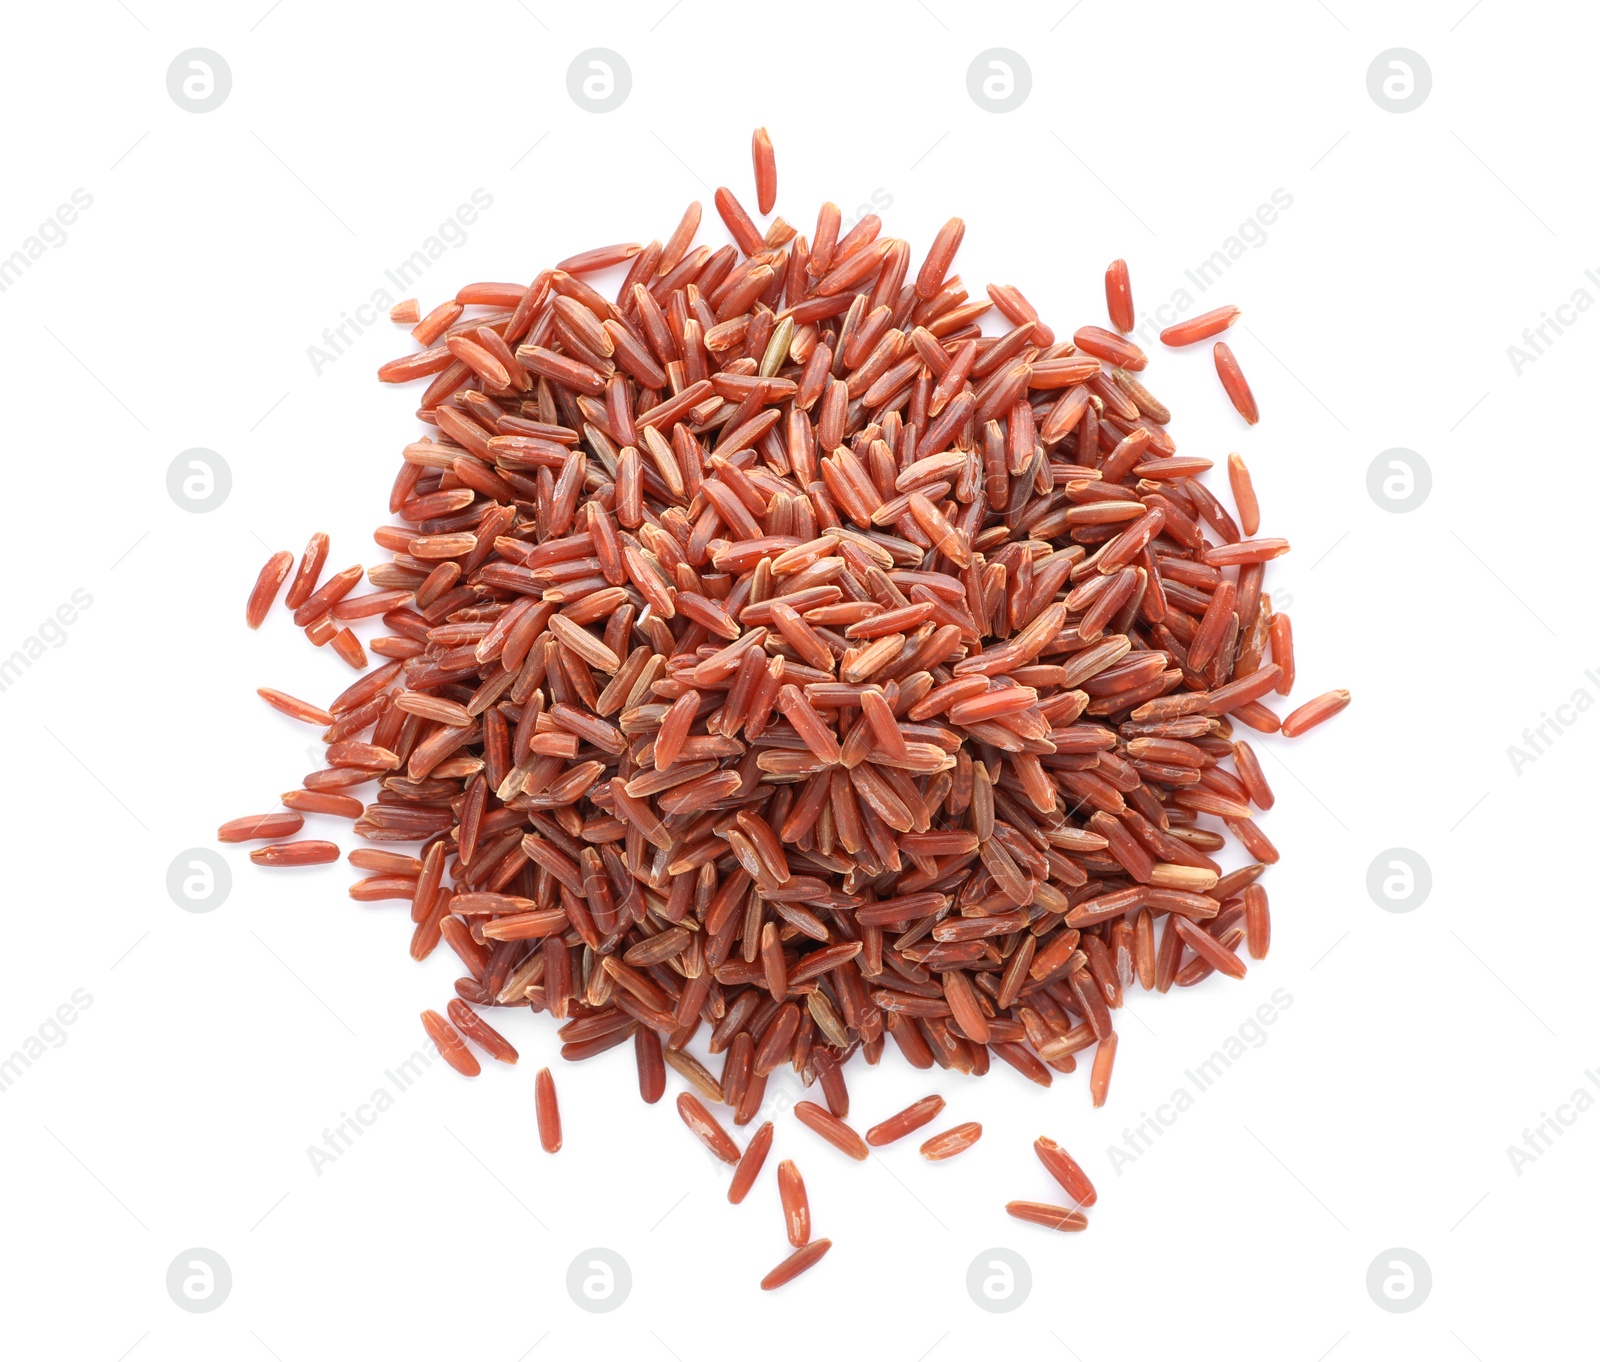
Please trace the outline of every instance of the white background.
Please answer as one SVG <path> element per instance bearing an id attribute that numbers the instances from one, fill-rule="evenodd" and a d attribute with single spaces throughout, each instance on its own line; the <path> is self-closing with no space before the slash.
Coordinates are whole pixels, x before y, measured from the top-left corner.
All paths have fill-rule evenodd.
<path id="1" fill-rule="evenodd" d="M 1578 689 L 1600 696 L 1593 625 L 1594 440 L 1587 421 L 1600 318 L 1586 312 L 1518 375 L 1506 351 L 1600 267 L 1591 156 L 1596 16 L 1584 7 L 1449 3 L 1073 4 L 631 5 L 200 3 L 88 0 L 9 13 L 0 256 L 18 248 L 79 187 L 94 203 L 0 297 L 10 428 L 0 655 L 20 647 L 80 587 L 93 603 L 4 693 L 9 934 L 0 965 L 0 1057 L 82 989 L 93 1001 L 0 1098 L 6 1185 L 0 1299 L 9 1358 L 624 1357 L 922 1357 L 1511 1359 L 1591 1349 L 1598 1114 L 1584 1113 L 1519 1174 L 1506 1151 L 1578 1089 L 1600 1090 L 1593 984 L 1592 780 L 1600 718 L 1588 712 L 1518 775 L 1506 748 Z M 548 1017 L 501 1013 L 523 1061 L 468 1082 L 437 1063 L 319 1177 L 306 1153 L 421 1043 L 417 1014 L 453 996 L 450 952 L 413 965 L 404 906 L 351 903 L 349 868 L 264 872 L 231 847 L 232 894 L 211 914 L 179 912 L 164 887 L 170 863 L 299 782 L 317 738 L 255 699 L 263 683 L 325 702 L 351 675 L 276 612 L 257 635 L 242 626 L 244 596 L 267 552 L 332 532 L 330 569 L 384 558 L 372 542 L 417 394 L 372 380 L 411 340 L 383 321 L 317 375 L 306 352 L 479 187 L 494 201 L 417 289 L 426 309 L 471 279 L 517 279 L 591 244 L 665 235 L 696 196 L 719 243 L 710 190 L 726 182 L 753 208 L 748 136 L 764 122 L 777 145 L 780 211 L 809 233 L 819 202 L 872 203 L 919 254 L 951 212 L 969 223 L 957 266 L 971 285 L 1019 283 L 1060 331 L 1104 321 L 1103 266 L 1125 255 L 1141 310 L 1165 299 L 1280 188 L 1293 202 L 1197 306 L 1242 305 L 1232 342 L 1264 413 L 1247 429 L 1221 396 L 1205 347 L 1151 356 L 1184 452 L 1247 456 L 1273 533 L 1296 546 L 1267 576 L 1296 621 L 1300 698 L 1345 685 L 1356 701 L 1333 725 L 1270 751 L 1273 953 L 1245 978 L 1130 1000 L 1109 1104 L 1092 1111 L 1084 1070 L 1042 1092 L 999 1065 L 987 1080 L 852 1065 L 852 1122 L 861 1129 L 931 1090 L 986 1131 L 971 1153 L 934 1167 L 908 1141 L 854 1165 L 778 1110 L 798 1093 L 775 1078 L 776 1160 L 798 1160 L 830 1258 L 777 1296 L 755 1284 L 786 1253 L 771 1168 L 743 1207 L 671 1109 L 637 1102 L 630 1047 L 564 1067 Z M 1278 989 L 1293 998 L 1263 1040 L 1120 1174 L 1106 1153 Z M 1101 1190 L 1087 1234 L 1060 1236 L 1007 1219 L 1005 1200 L 1053 1196 L 1028 1144 L 1047 1132 L 1074 1150 Z M 594 1245 L 627 1259 L 633 1291 L 614 1314 L 583 1314 L 564 1286 L 569 1262 Z M 1026 1258 L 1033 1294 L 1015 1313 L 984 1314 L 964 1289 L 969 1263 L 997 1245 Z M 164 1289 L 169 1262 L 198 1245 L 226 1259 L 234 1286 L 215 1313 L 182 1313 Z M 568 97 L 566 67 L 591 46 L 622 53 L 634 84 L 618 111 L 597 116 Z M 1413 1314 L 1380 1311 L 1365 1288 L 1369 1263 L 1399 1245 L 1430 1264 L 1433 1292 Z M 226 504 L 196 516 L 167 496 L 167 465 L 191 446 L 216 450 L 233 473 Z M 993 46 L 1023 54 L 1034 84 L 1018 111 L 986 113 L 967 96 L 967 66 Z M 166 92 L 168 63 L 191 46 L 222 53 L 234 84 L 218 110 L 187 113 Z M 1396 45 L 1424 56 L 1434 84 L 1414 113 L 1387 113 L 1367 93 L 1368 64 Z M 1393 515 L 1367 494 L 1368 464 L 1393 446 L 1419 452 L 1434 478 L 1424 506 Z M 1414 913 L 1381 912 L 1366 890 L 1368 865 L 1400 846 L 1431 866 L 1433 892 Z M 567 1147 L 550 1159 L 533 1134 L 533 1074 L 555 1064 Z"/>

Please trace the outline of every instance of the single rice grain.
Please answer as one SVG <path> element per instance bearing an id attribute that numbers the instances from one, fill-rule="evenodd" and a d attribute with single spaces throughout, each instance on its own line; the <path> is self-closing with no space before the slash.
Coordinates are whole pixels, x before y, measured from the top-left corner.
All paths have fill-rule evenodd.
<path id="1" fill-rule="evenodd" d="M 1119 258 L 1109 265 L 1105 273 L 1105 289 L 1108 314 L 1113 327 L 1118 331 L 1124 333 L 1134 330 L 1136 319 L 1127 264 L 1125 260 Z"/>
<path id="2" fill-rule="evenodd" d="M 477 1076 L 481 1071 L 481 1066 L 452 1025 L 437 1012 L 429 1010 L 421 1014 L 424 1029 L 446 1062 L 464 1076 Z"/>
<path id="3" fill-rule="evenodd" d="M 553 1078 L 548 1068 L 542 1068 L 537 1073 L 535 1083 L 535 1098 L 536 1120 L 541 1148 L 547 1153 L 554 1154 L 562 1148 L 562 1132 L 560 1115 Z"/>
<path id="4" fill-rule="evenodd" d="M 1216 371 L 1223 387 L 1233 405 L 1246 422 L 1253 425 L 1259 421 L 1259 412 L 1255 398 L 1231 349 L 1225 342 L 1218 341 L 1213 350 Z"/>
<path id="5" fill-rule="evenodd" d="M 890 1144 L 931 1122 L 943 1110 L 945 1103 L 943 1097 L 936 1094 L 922 1099 L 867 1130 L 865 1138 L 868 1145 L 879 1146 Z"/>
<path id="6" fill-rule="evenodd" d="M 1283 718 L 1280 732 L 1286 737 L 1293 738 L 1328 720 L 1348 706 L 1351 696 L 1348 690 L 1341 689 L 1329 691 L 1302 705 Z"/>
<path id="7" fill-rule="evenodd" d="M 277 867 L 295 867 L 326 864 L 339 860 L 340 848 L 334 843 L 317 840 L 300 841 L 276 844 L 256 849 L 250 853 L 250 859 L 258 865 Z"/>
<path id="8" fill-rule="evenodd" d="M 293 555 L 285 550 L 273 554 L 262 568 L 248 598 L 246 613 L 246 623 L 252 629 L 260 628 L 294 562 Z"/>
<path id="9" fill-rule="evenodd" d="M 942 1161 L 963 1152 L 977 1142 L 982 1134 L 982 1125 L 976 1122 L 966 1122 L 934 1136 L 923 1142 L 919 1151 L 923 1157 L 931 1161 Z"/>
<path id="10" fill-rule="evenodd" d="M 792 1160 L 783 1160 L 777 1167 L 777 1177 L 786 1230 L 791 1246 L 802 1247 L 809 1241 L 811 1224 L 809 1206 L 805 1186 L 797 1167 Z"/>
<path id="11" fill-rule="evenodd" d="M 798 1249 L 764 1277 L 760 1284 L 762 1290 L 774 1290 L 786 1284 L 812 1267 L 832 1248 L 832 1240 L 824 1238 L 813 1240 L 803 1247 Z"/>
<path id="12" fill-rule="evenodd" d="M 1005 1209 L 1013 1218 L 1062 1232 L 1079 1232 L 1088 1228 L 1088 1219 L 1082 1212 L 1071 1209 L 1033 1201 L 1018 1200 L 1006 1203 Z"/>

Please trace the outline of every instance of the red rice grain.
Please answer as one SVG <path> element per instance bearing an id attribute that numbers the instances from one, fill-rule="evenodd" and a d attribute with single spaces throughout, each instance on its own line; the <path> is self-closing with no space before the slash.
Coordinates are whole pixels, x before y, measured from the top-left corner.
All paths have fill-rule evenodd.
<path id="1" fill-rule="evenodd" d="M 976 1122 L 966 1122 L 932 1137 L 922 1144 L 919 1151 L 923 1157 L 931 1161 L 942 1161 L 963 1152 L 977 1142 L 982 1134 L 982 1125 Z"/>
<path id="2" fill-rule="evenodd" d="M 436 1012 L 430 1010 L 422 1012 L 421 1017 L 425 1030 L 443 1058 L 460 1073 L 469 1077 L 477 1076 L 481 1071 L 480 1064 L 456 1031 L 445 1018 Z"/>
<path id="3" fill-rule="evenodd" d="M 1117 331 L 1125 333 L 1134 330 L 1136 319 L 1127 264 L 1125 260 L 1119 258 L 1108 265 L 1105 276 L 1105 285 L 1107 308 L 1112 325 Z"/>
<path id="4" fill-rule="evenodd" d="M 1079 1164 L 1053 1139 L 1041 1135 L 1034 1142 L 1035 1153 L 1048 1171 L 1080 1208 L 1093 1206 L 1097 1199 L 1097 1191 Z"/>
<path id="5" fill-rule="evenodd" d="M 1263 886 L 1253 883 L 1245 887 L 1243 897 L 1247 950 L 1253 960 L 1266 959 L 1270 944 L 1270 920 L 1267 894 Z"/>
<path id="6" fill-rule="evenodd" d="M 359 670 L 366 666 L 366 654 L 360 640 L 347 626 L 338 630 L 331 640 L 331 644 L 335 652 L 352 667 Z"/>
<path id="7" fill-rule="evenodd" d="M 1097 1108 L 1104 1105 L 1108 1094 L 1118 1041 L 1118 1033 L 1111 1031 L 1099 1038 L 1091 1068 L 1090 1085 L 1092 1104 Z M 1191 925 L 1188 919 L 1174 912 L 1171 918 L 1182 936 Z"/>
<path id="8" fill-rule="evenodd" d="M 315 590 L 329 550 L 329 538 L 325 533 L 317 532 L 311 536 L 284 599 L 285 606 L 296 611 L 307 601 Z"/>
<path id="9" fill-rule="evenodd" d="M 451 999 L 447 1007 L 448 1017 L 462 1035 L 476 1044 L 494 1059 L 507 1064 L 515 1064 L 520 1056 L 513 1045 L 461 999 Z M 552 1110 L 554 1110 L 554 1089 L 550 1089 Z M 556 1121 L 557 1141 L 559 1147 L 559 1117 Z M 549 1070 L 541 1070 L 541 1075 L 547 1077 Z"/>
<path id="10" fill-rule="evenodd" d="M 237 818 L 225 823 L 218 829 L 217 840 L 224 843 L 235 843 L 256 840 L 268 840 L 291 835 L 301 830 L 305 821 L 298 812 L 283 812 Z"/>
<path id="11" fill-rule="evenodd" d="M 1080 1232 L 1088 1227 L 1088 1218 L 1079 1211 L 1043 1203 L 1028 1201 L 1013 1201 L 1006 1203 L 1005 1210 L 1014 1218 L 1062 1232 Z"/>
<path id="12" fill-rule="evenodd" d="M 915 292 L 918 298 L 926 300 L 936 297 L 945 281 L 950 266 L 964 236 L 965 224 L 961 218 L 953 217 L 944 224 L 936 235 L 915 282 Z"/>
<path id="13" fill-rule="evenodd" d="M 463 305 L 455 300 L 450 299 L 434 308 L 412 328 L 411 334 L 421 345 L 430 346 L 462 315 Z"/>
<path id="14" fill-rule="evenodd" d="M 1273 661 L 1280 669 L 1280 675 L 1275 688 L 1280 695 L 1287 695 L 1292 687 L 1295 673 L 1291 618 L 1285 614 L 1273 614 L 1269 630 L 1270 649 Z"/>
<path id="15" fill-rule="evenodd" d="M 333 714 L 283 692 L 267 688 L 258 688 L 257 692 L 269 705 L 292 718 L 325 727 L 334 724 Z"/>
<path id="16" fill-rule="evenodd" d="M 250 860 L 259 865 L 277 867 L 296 867 L 331 863 L 339 859 L 340 851 L 336 844 L 318 840 L 306 840 L 296 842 L 280 843 L 256 849 L 250 852 Z"/>
<path id="17" fill-rule="evenodd" d="M 535 1097 L 536 1119 L 541 1148 L 548 1154 L 558 1153 L 562 1146 L 562 1130 L 556 1092 L 551 1071 L 546 1067 L 537 1072 L 535 1083 Z"/>
<path id="18" fill-rule="evenodd" d="M 360 800 L 338 794 L 301 789 L 284 792 L 279 798 L 287 807 L 300 812 L 329 814 L 335 816 L 359 819 L 366 810 Z"/>
<path id="19" fill-rule="evenodd" d="M 1275 798 L 1254 751 L 1247 742 L 1240 740 L 1231 745 L 1236 772 L 1251 800 L 1258 808 L 1264 811 L 1273 808 Z"/>
<path id="20" fill-rule="evenodd" d="M 727 1197 L 730 1203 L 739 1204 L 744 1200 L 760 1171 L 770 1150 L 774 1134 L 773 1122 L 767 1121 L 762 1124 L 751 1137 L 736 1167 L 728 1189 Z"/>
<path id="21" fill-rule="evenodd" d="M 882 1146 L 898 1140 L 932 1121 L 944 1108 L 945 1100 L 937 1094 L 922 1099 L 869 1129 L 864 1137 L 869 1146 Z"/>
<path id="22" fill-rule="evenodd" d="M 1211 337 L 1231 327 L 1241 314 L 1241 309 L 1235 306 L 1227 305 L 1207 312 L 1187 321 L 1178 323 L 1163 330 L 1159 336 L 1162 343 L 1170 347 L 1182 347 Z"/>
<path id="23" fill-rule="evenodd" d="M 689 1093 L 681 1093 L 677 1099 L 677 1109 L 684 1122 L 696 1136 L 716 1157 L 732 1165 L 737 1165 L 740 1159 L 740 1151 L 735 1143 L 719 1123 L 696 1097 Z"/>
<path id="24" fill-rule="evenodd" d="M 757 193 L 758 211 L 764 215 L 770 213 L 775 203 L 777 184 L 777 175 L 773 145 L 766 129 L 762 127 L 755 130 L 752 140 L 752 155 Z"/>
<path id="25" fill-rule="evenodd" d="M 353 898 L 409 901 L 412 958 L 446 945 L 465 968 L 447 1012 L 423 1023 L 454 1068 L 479 1072 L 468 1042 L 509 1064 L 517 1051 L 478 1011 L 519 1006 L 550 1015 L 573 1061 L 632 1041 L 641 1099 L 656 1103 L 676 1072 L 680 1117 L 734 1171 L 729 1200 L 744 1199 L 771 1150 L 770 1121 L 741 1150 L 708 1106 L 724 1105 L 742 1127 L 763 1108 L 768 1077 L 787 1067 L 827 1101 L 796 1103 L 798 1120 L 856 1160 L 930 1123 L 945 1105 L 934 1095 L 856 1135 L 844 1066 L 894 1048 L 914 1067 L 983 1075 L 996 1057 L 1041 1087 L 1083 1064 L 1093 1104 L 1106 1103 L 1126 992 L 1191 986 L 1265 955 L 1270 931 L 1260 873 L 1279 854 L 1252 816 L 1274 797 L 1243 730 L 1280 732 L 1267 700 L 1294 683 L 1293 634 L 1263 587 L 1287 541 L 1259 538 L 1259 506 L 1242 460 L 1228 460 L 1237 521 L 1204 483 L 1211 461 L 1178 452 L 1167 406 L 1146 386 L 1125 262 L 1105 272 L 1109 324 L 1054 331 L 1013 284 L 973 299 L 952 267 L 966 227 L 946 221 L 921 262 L 870 213 L 845 231 L 837 205 L 823 205 L 809 244 L 778 218 L 763 231 L 726 188 L 713 201 L 735 245 L 695 247 L 702 207 L 692 204 L 663 244 L 598 246 L 520 283 L 470 282 L 426 315 L 398 304 L 423 349 L 382 365 L 380 382 L 427 380 L 376 539 L 391 560 L 323 578 L 329 538 L 314 534 L 283 597 L 299 629 L 366 671 L 324 708 L 264 688 L 274 709 L 322 729 L 327 758 L 274 813 L 224 824 L 221 840 L 294 837 L 307 814 L 349 818 L 364 843 Z M 331 842 L 275 841 L 250 853 L 266 865 L 324 864 L 340 854 Z M 1162 331 L 1172 347 L 1218 336 L 1240 316 L 1227 306 Z M 1094 1190 L 1059 1146 L 1040 1139 L 1038 1157 L 1080 1206 Z M 759 216 L 776 204 L 772 142 L 760 129 L 751 140 Z M 1339 690 L 1293 710 L 1280 730 L 1293 738 L 1349 702 Z M 1252 423 L 1256 404 L 1224 343 L 1214 359 L 1231 402 Z M 1009 1213 L 1052 1228 L 1083 1229 L 1082 1213 L 1020 1201 Z M 246 609 L 258 624 L 289 573 L 276 554 Z M 830 1243 L 815 1239 L 767 1276 L 768 1290 L 813 1265 Z M 555 1109 L 548 1071 L 534 1080 L 545 1147 Z M 937 1153 L 970 1144 L 976 1123 L 923 1142 Z M 612 267 L 628 276 L 610 299 L 588 281 Z M 1230 837 L 1252 860 L 1242 871 L 1220 870 Z"/>
<path id="26" fill-rule="evenodd" d="M 342 571 L 322 584 L 295 609 L 293 617 L 295 624 L 303 627 L 322 617 L 330 608 L 353 590 L 364 574 L 364 570 L 357 564 Z"/>
<path id="27" fill-rule="evenodd" d="M 591 249 L 565 259 L 556 266 L 557 270 L 573 275 L 604 270 L 629 261 L 639 254 L 642 248 L 638 243 L 620 243 Z M 512 286 L 514 294 L 513 306 L 521 303 L 524 290 L 519 286 Z"/>
<path id="28" fill-rule="evenodd" d="M 422 863 L 418 858 L 403 854 L 374 848 L 356 848 L 348 854 L 347 859 L 351 865 L 370 871 L 415 878 L 421 873 Z"/>
<path id="29" fill-rule="evenodd" d="M 247 601 L 246 618 L 247 625 L 252 629 L 258 628 L 264 620 L 294 561 L 292 553 L 280 551 L 271 556 L 261 570 Z"/>
<path id="30" fill-rule="evenodd" d="M 869 1153 L 866 1142 L 847 1125 L 825 1109 L 807 1101 L 799 1101 L 794 1108 L 794 1114 L 802 1123 L 840 1150 L 856 1160 L 865 1160 Z"/>
<path id="31" fill-rule="evenodd" d="M 786 1230 L 790 1244 L 798 1248 L 806 1245 L 810 1238 L 810 1211 L 805 1186 L 797 1167 L 792 1160 L 784 1160 L 778 1164 L 777 1177 Z"/>
<path id="32" fill-rule="evenodd" d="M 1253 536 L 1258 532 L 1260 521 L 1259 507 L 1248 469 L 1243 459 L 1236 452 L 1228 455 L 1228 472 L 1231 488 L 1239 515 L 1239 525 L 1245 536 Z"/>
<path id="33" fill-rule="evenodd" d="M 1229 346 L 1224 342 L 1218 341 L 1213 348 L 1214 360 L 1217 373 L 1223 387 L 1234 407 L 1249 425 L 1259 422 L 1259 412 L 1255 398 Z"/>
<path id="34" fill-rule="evenodd" d="M 815 1240 L 798 1249 L 763 1278 L 760 1285 L 762 1290 L 774 1290 L 786 1284 L 816 1264 L 832 1246 L 832 1240 L 824 1238 Z"/>
<path id="35" fill-rule="evenodd" d="M 1327 692 L 1300 706 L 1283 719 L 1280 732 L 1287 738 L 1297 737 L 1343 710 L 1350 702 L 1350 691 L 1341 689 Z"/>
<path id="36" fill-rule="evenodd" d="M 377 875 L 358 881 L 350 886 L 348 892 L 352 899 L 359 902 L 377 902 L 391 900 L 410 900 L 414 894 L 416 881 L 410 877 L 390 875 Z"/>

